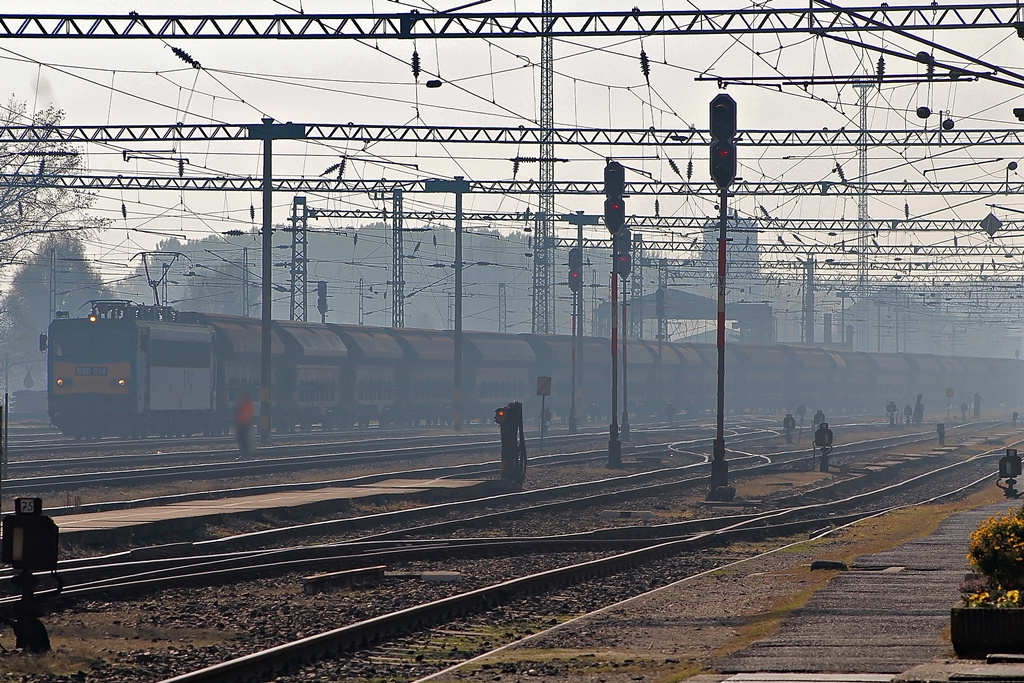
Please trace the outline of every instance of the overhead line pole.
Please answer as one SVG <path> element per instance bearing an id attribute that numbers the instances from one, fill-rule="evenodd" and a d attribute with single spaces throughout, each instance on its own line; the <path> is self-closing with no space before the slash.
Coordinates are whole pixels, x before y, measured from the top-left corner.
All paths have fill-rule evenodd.
<path id="1" fill-rule="evenodd" d="M 308 262 L 307 253 L 307 247 L 308 211 L 305 196 L 294 196 L 292 204 L 292 211 L 290 219 L 291 238 L 290 295 L 289 320 L 299 320 L 305 322 L 307 318 L 307 303 L 308 285 L 307 266 Z"/>
<path id="2" fill-rule="evenodd" d="M 583 312 L 584 282 L 582 265 L 584 261 L 583 255 L 584 243 L 583 225 L 598 225 L 601 221 L 601 215 L 586 215 L 581 210 L 574 214 L 561 215 L 561 219 L 575 225 L 577 229 L 575 248 L 579 250 L 580 268 L 580 281 L 577 287 L 572 291 L 573 307 L 573 315 L 571 364 L 572 368 L 571 397 L 569 420 L 569 433 L 577 433 L 578 427 L 578 421 L 576 401 L 577 395 L 577 366 L 580 353 L 580 346 L 584 322 Z"/>
<path id="3" fill-rule="evenodd" d="M 736 134 L 736 102 L 727 94 L 721 93 L 710 102 L 710 128 L 714 137 L 710 149 L 710 170 L 712 178 L 719 189 L 719 217 L 717 301 L 717 352 L 718 356 L 716 436 L 714 440 L 708 498 L 715 500 L 730 500 L 735 490 L 728 486 L 728 464 L 725 459 L 726 451 L 724 433 L 724 405 L 726 358 L 725 354 L 726 334 L 726 290 L 728 198 L 730 185 L 736 180 L 737 162 L 734 138 Z"/>
<path id="4" fill-rule="evenodd" d="M 628 307 L 627 300 L 627 285 L 626 276 L 622 277 L 622 294 L 621 309 L 622 323 L 621 346 L 622 368 L 622 390 L 623 406 L 621 428 L 621 439 L 627 442 L 631 441 L 629 422 L 628 405 L 628 373 L 627 354 L 628 338 L 627 311 Z"/>
<path id="5" fill-rule="evenodd" d="M 470 191 L 471 184 L 461 176 L 455 176 L 453 180 L 427 179 L 425 183 L 425 192 L 450 192 L 455 194 L 455 248 L 454 339 L 454 350 L 453 405 L 454 411 L 453 428 L 459 431 L 463 425 L 463 385 L 462 287 L 463 283 L 462 224 L 463 194 Z"/>
<path id="6" fill-rule="evenodd" d="M 532 332 L 538 334 L 554 333 L 557 329 L 554 312 L 553 272 L 554 194 L 553 188 L 555 169 L 553 136 L 554 118 L 553 38 L 549 33 L 541 36 L 540 81 L 540 108 L 539 115 L 540 129 L 539 168 L 540 188 L 534 244 L 534 266 L 532 324 Z M 541 0 L 545 29 L 550 29 L 554 21 L 553 0 Z"/>
<path id="7" fill-rule="evenodd" d="M 392 194 L 392 280 L 391 284 L 392 302 L 392 328 L 404 328 L 404 243 L 403 220 L 403 194 L 401 189 L 396 188 Z"/>
<path id="8" fill-rule="evenodd" d="M 305 137 L 305 127 L 300 124 L 284 123 L 275 125 L 271 117 L 263 117 L 261 125 L 249 125 L 249 137 L 263 140 L 262 219 L 261 348 L 261 378 L 259 430 L 261 444 L 266 446 L 271 444 L 272 376 L 272 251 L 273 247 L 272 224 L 272 197 L 273 193 L 272 176 L 272 140 L 277 139 L 301 139 Z"/>
<path id="9" fill-rule="evenodd" d="M 618 237 L 625 229 L 625 217 L 626 213 L 624 197 L 625 181 L 625 168 L 618 162 L 608 158 L 604 171 L 604 189 L 606 198 L 604 204 L 604 222 L 613 238 L 611 272 L 611 298 L 609 311 L 611 340 L 610 346 L 611 356 L 611 421 L 609 429 L 608 468 L 618 468 L 622 467 L 621 446 L 618 418 L 618 296 L 619 252 L 621 241 Z"/>

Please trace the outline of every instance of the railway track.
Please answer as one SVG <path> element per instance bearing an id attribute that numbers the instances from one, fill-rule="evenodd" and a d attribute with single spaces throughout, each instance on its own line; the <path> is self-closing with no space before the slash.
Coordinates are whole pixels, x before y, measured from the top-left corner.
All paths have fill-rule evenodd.
<path id="1" fill-rule="evenodd" d="M 589 482 L 493 496 L 362 516 L 316 522 L 176 546 L 177 552 L 185 556 L 135 561 L 146 554 L 146 549 L 95 559 L 63 561 L 60 570 L 69 584 L 70 596 L 77 588 L 93 590 L 124 586 L 118 577 L 131 575 L 134 587 L 140 587 L 140 572 L 150 574 L 147 580 L 161 586 L 179 569 L 215 565 L 219 574 L 234 568 L 254 569 L 251 559 L 266 553 L 279 561 L 338 563 L 347 556 L 350 565 L 367 561 L 364 555 L 337 552 L 342 547 L 368 553 L 368 557 L 393 561 L 422 553 L 428 557 L 444 557 L 449 548 L 438 541 L 439 536 L 459 530 L 484 527 L 510 519 L 598 506 L 624 500 L 639 499 L 704 485 L 706 478 L 701 462 L 678 467 Z M 758 515 L 747 514 L 655 525 L 564 534 L 544 539 L 501 539 L 512 548 L 523 548 L 536 541 L 547 547 L 557 547 L 559 541 L 580 551 L 644 545 L 680 535 L 758 519 Z M 805 454 L 787 453 L 766 462 L 761 455 L 733 459 L 737 476 L 759 475 L 783 469 L 805 458 Z M 267 546 L 282 538 L 291 543 L 300 538 L 351 533 L 395 523 L 404 525 L 398 530 L 378 532 L 348 540 L 324 544 L 315 549 Z M 459 545 L 465 553 L 466 544 L 482 544 L 488 552 L 495 552 L 495 541 L 471 538 L 458 540 L 448 537 L 445 542 Z M 871 453 L 886 446 L 869 439 L 848 455 Z M 431 522 L 427 519 L 484 509 L 488 512 Z M 815 510 L 816 505 L 800 505 L 787 510 Z M 869 500 L 863 496 L 851 496 L 844 500 Z M 818 489 L 815 494 L 821 496 L 826 492 Z"/>
<path id="2" fill-rule="evenodd" d="M 662 474 L 643 472 L 616 491 L 602 491 L 595 483 L 587 496 L 564 486 L 561 491 L 524 491 L 525 499 L 477 500 L 478 513 L 454 521 L 443 516 L 470 511 L 471 500 L 464 509 L 436 507 L 338 521 L 350 524 L 349 535 L 361 525 L 370 532 L 339 540 L 295 547 L 295 539 L 304 536 L 303 524 L 281 531 L 277 540 L 292 538 L 290 547 L 265 547 L 275 534 L 258 534 L 178 547 L 184 556 L 132 561 L 129 554 L 62 563 L 61 572 L 69 581 L 64 598 L 71 604 L 86 600 L 121 600 L 177 587 L 178 591 L 202 590 L 267 577 L 379 564 L 406 566 L 450 562 L 454 557 L 470 565 L 510 564 L 501 558 L 531 558 L 524 567 L 547 567 L 524 576 L 513 574 L 501 581 L 442 596 L 444 600 L 409 601 L 397 609 L 351 621 L 339 638 L 394 637 L 374 634 L 373 628 L 393 635 L 409 627 L 405 619 L 428 623 L 424 606 L 438 602 L 439 615 L 467 611 L 466 605 L 483 605 L 492 600 L 523 601 L 522 595 L 545 594 L 555 585 L 589 585 L 595 581 L 619 581 L 624 574 L 614 567 L 634 567 L 630 577 L 676 576 L 665 568 L 680 569 L 679 552 L 696 549 L 681 563 L 694 572 L 706 569 L 709 549 L 726 548 L 736 539 L 814 530 L 884 508 L 866 496 L 843 496 L 845 503 L 835 500 L 831 511 L 821 503 L 789 506 L 783 509 L 650 525 L 621 527 L 538 536 L 520 531 L 516 536 L 487 535 L 489 529 L 504 529 L 515 518 L 519 529 L 529 528 L 531 519 L 557 519 L 557 515 L 581 516 L 565 510 L 598 509 L 607 502 L 664 496 L 677 501 L 679 490 L 703 486 L 703 457 L 682 468 L 664 468 Z M 809 455 L 805 448 L 789 453 L 730 455 L 735 477 L 749 477 L 774 467 L 803 466 Z M 867 440 L 837 457 L 850 458 L 915 440 L 932 440 L 931 434 L 900 434 Z M 303 646 L 279 645 L 267 649 L 281 652 L 282 662 L 305 661 L 301 646 L 323 651 L 350 646 L 332 644 L 329 636 L 320 634 Z M 486 535 L 453 539 L 453 528 L 474 526 Z M 261 669 L 293 664 L 266 664 L 280 655 L 265 652 L 254 666 Z M 340 533 L 323 525 L 309 525 L 309 535 Z M 908 477 L 905 488 L 943 474 Z M 234 674 L 221 672 L 215 677 L 194 680 L 234 680 Z M 363 623 L 369 630 L 356 637 L 350 628 Z M 832 494 L 821 486 L 812 494 L 822 498 Z"/>
<path id="3" fill-rule="evenodd" d="M 192 446 L 213 446 L 224 444 L 233 447 L 233 436 L 194 436 L 182 438 L 157 437 L 135 438 L 106 437 L 93 440 L 80 440 L 54 433 L 39 433 L 19 434 L 12 429 L 9 442 L 13 455 L 93 453 L 112 451 L 148 451 L 154 449 L 169 452 Z M 292 444 L 318 440 L 335 444 L 364 443 L 368 441 L 420 441 L 457 440 L 491 435 L 495 432 L 490 424 L 469 424 L 456 434 L 448 428 L 433 426 L 426 427 L 388 428 L 373 427 L 347 430 L 317 430 L 298 432 L 275 432 L 273 438 L 276 443 Z M 633 431 L 640 433 L 650 430 L 676 429 L 681 430 L 707 428 L 709 424 L 704 416 L 687 420 L 679 420 L 672 424 L 656 422 L 633 425 Z M 578 436 L 589 435 L 603 437 L 607 431 L 607 424 L 587 423 L 580 426 Z M 545 439 L 571 436 L 565 427 L 557 426 L 547 429 Z"/>
<path id="4" fill-rule="evenodd" d="M 201 450 L 151 450 L 144 452 L 110 452 L 115 444 L 110 447 L 81 450 L 83 454 L 70 459 L 66 457 L 33 457 L 30 453 L 16 451 L 10 453 L 6 470 L 10 473 L 56 470 L 65 471 L 70 467 L 107 469 L 125 462 L 141 465 L 165 465 L 169 463 L 202 460 L 230 462 L 237 460 L 238 452 L 236 447 Z M 285 454 L 340 454 L 374 451 L 393 451 L 399 453 L 414 448 L 461 448 L 474 445 L 484 448 L 493 448 L 497 437 L 492 431 L 470 434 L 421 435 L 400 437 L 383 437 L 338 439 L 313 442 L 282 444 L 257 449 L 253 459 L 270 459 Z M 583 432 L 574 436 L 566 433 L 549 435 L 545 438 L 547 447 L 604 439 L 604 432 Z M 668 429 L 653 427 L 633 430 L 640 437 L 673 433 L 685 434 L 698 428 L 678 428 Z M 202 441 L 172 440 L 169 445 L 186 446 L 201 445 Z M 148 442 L 138 442 L 149 448 L 156 444 Z M 108 454 L 89 454 L 97 450 Z"/>
<path id="5" fill-rule="evenodd" d="M 255 457 L 241 460 L 235 450 L 223 450 L 166 454 L 99 456 L 77 458 L 70 461 L 61 458 L 8 463 L 4 492 L 10 494 L 41 493 L 92 486 L 120 487 L 125 486 L 144 486 L 179 480 L 214 480 L 264 476 L 276 474 L 408 460 L 412 461 L 438 456 L 490 454 L 497 449 L 492 439 L 434 445 L 382 445 L 375 443 L 368 448 L 364 442 L 346 443 L 347 448 L 339 448 L 337 444 L 278 446 L 260 450 Z M 496 466 L 493 462 L 488 465 L 468 465 L 460 469 L 440 468 L 402 472 L 412 477 L 472 476 L 491 472 Z M 591 435 L 565 435 L 549 440 L 545 451 L 568 448 L 594 441 Z M 732 429 L 732 438 L 744 438 L 752 433 L 759 438 L 776 437 L 776 432 L 760 429 L 746 430 Z M 697 448 L 710 444 L 711 438 L 701 437 L 685 441 L 690 447 Z M 261 486 L 238 489 L 238 496 L 256 491 L 267 492 L 274 487 Z M 636 446 L 633 452 L 645 454 L 660 447 L 657 443 Z M 595 458 L 600 451 L 592 450 L 591 455 Z M 45 474 L 57 470 L 58 474 Z"/>
<path id="6" fill-rule="evenodd" d="M 65 455 L 112 452 L 145 454 L 158 450 L 164 455 L 177 452 L 185 452 L 195 446 L 216 446 L 224 444 L 226 448 L 212 450 L 229 452 L 235 450 L 233 436 L 218 436 L 178 438 L 150 437 L 139 439 L 128 439 L 113 437 L 84 441 L 53 433 L 40 432 L 20 433 L 12 428 L 9 438 L 9 465 L 22 459 L 42 454 Z M 344 431 L 274 432 L 274 441 L 280 445 L 317 445 L 310 440 L 318 440 L 321 444 L 343 447 L 370 442 L 402 444 L 413 442 L 458 442 L 467 438 L 491 438 L 495 432 L 491 424 L 470 424 L 457 434 L 440 427 L 405 428 L 399 429 L 374 427 Z M 704 415 L 668 422 L 639 423 L 632 425 L 631 432 L 640 435 L 652 432 L 702 430 L 714 426 Z M 578 435 L 570 435 L 564 426 L 551 427 L 546 431 L 545 440 L 557 441 L 566 437 L 607 437 L 607 424 L 588 423 L 580 426 Z M 749 415 L 733 421 L 735 427 L 778 427 L 778 420 L 773 417 Z M 883 424 L 875 419 L 853 423 L 848 422 L 840 426 L 877 426 Z M 531 440 L 540 435 L 536 432 L 530 432 Z M 852 418 L 865 418 L 870 416 L 857 415 Z"/>
<path id="7" fill-rule="evenodd" d="M 751 515 L 742 520 L 724 519 L 714 528 L 683 536 L 654 538 L 646 545 L 595 559 L 528 575 L 399 610 L 262 650 L 199 670 L 166 679 L 166 683 L 249 680 L 257 675 L 265 679 L 294 672 L 296 662 L 315 661 L 335 653 L 350 652 L 425 626 L 445 622 L 569 584 L 593 581 L 598 578 L 631 570 L 654 561 L 737 541 L 802 534 L 823 535 L 833 530 L 904 507 L 906 503 L 882 503 L 851 513 L 848 508 L 869 506 L 883 498 L 911 488 L 982 460 L 990 465 L 989 473 L 912 503 L 923 504 L 964 491 L 991 478 L 991 466 L 1003 451 L 999 449 L 865 493 L 833 501 Z"/>
<path id="8" fill-rule="evenodd" d="M 287 455 L 280 457 L 242 461 L 234 458 L 174 465 L 159 460 L 147 467 L 93 472 L 76 472 L 30 477 L 9 477 L 4 484 L 5 492 L 18 495 L 41 494 L 48 491 L 73 490 L 86 486 L 101 487 L 150 486 L 183 479 L 209 481 L 267 476 L 284 473 L 423 459 L 443 453 L 448 456 L 461 454 L 469 455 L 494 446 L 489 441 L 456 446 L 420 447 L 348 452 L 340 462 L 336 453 L 321 453 L 317 447 L 311 455 Z M 150 506 L 207 499 L 321 488 L 325 486 L 352 486 L 369 484 L 390 478 L 439 478 L 491 476 L 499 470 L 499 463 L 492 461 L 430 466 L 351 477 L 336 478 L 305 482 L 243 486 L 165 495 L 143 496 L 134 499 L 49 507 L 51 514 L 89 513 L 128 507 Z M 687 440 L 635 446 L 634 455 L 641 458 L 668 457 L 682 455 L 704 460 L 708 458 L 694 451 L 708 447 L 712 439 L 701 437 Z M 606 453 L 601 449 L 531 456 L 532 466 L 560 466 L 603 459 Z M 730 431 L 731 457 L 745 454 L 739 447 L 777 436 L 777 431 L 760 428 L 741 428 Z M 930 438 L 923 432 L 902 432 L 872 440 L 872 444 L 894 444 Z M 856 454 L 857 443 L 851 443 L 838 452 Z M 788 457 L 798 458 L 807 453 L 802 450 L 793 450 Z M 570 446 L 574 439 L 567 438 L 560 447 Z M 292 453 L 285 447 L 280 447 L 284 453 Z M 108 455 L 100 463 L 107 464 Z"/>

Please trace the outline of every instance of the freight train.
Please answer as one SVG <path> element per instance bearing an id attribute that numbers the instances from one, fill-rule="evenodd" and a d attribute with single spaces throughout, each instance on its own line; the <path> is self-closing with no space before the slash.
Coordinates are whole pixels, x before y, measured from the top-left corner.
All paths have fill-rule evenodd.
<path id="1" fill-rule="evenodd" d="M 53 320 L 48 331 L 48 406 L 51 422 L 65 433 L 76 437 L 213 434 L 227 433 L 240 391 L 258 399 L 261 370 L 260 319 L 183 311 L 119 301 L 94 301 L 88 318 Z M 450 332 L 412 328 L 390 329 L 351 325 L 274 321 L 272 327 L 273 417 L 275 430 L 342 429 L 375 424 L 444 425 L 453 421 L 454 335 Z M 863 353 L 823 347 L 740 343 L 727 346 L 726 407 L 731 412 L 792 411 L 801 402 L 810 409 L 882 411 L 888 400 L 911 404 L 918 393 L 933 410 L 946 402 L 947 388 L 953 388 L 958 402 L 981 392 L 987 405 L 1020 405 L 1022 363 L 1012 359 L 946 357 L 920 354 Z M 569 415 L 572 337 L 510 333 L 464 332 L 463 419 L 489 421 L 495 408 L 513 400 L 536 403 L 536 377 L 552 376 L 554 386 L 547 404 L 557 420 Z M 628 399 L 632 421 L 665 420 L 668 412 L 694 415 L 715 409 L 717 358 L 714 345 L 628 340 Z M 577 411 L 580 421 L 607 419 L 610 403 L 610 356 L 608 339 L 583 336 L 577 358 Z"/>

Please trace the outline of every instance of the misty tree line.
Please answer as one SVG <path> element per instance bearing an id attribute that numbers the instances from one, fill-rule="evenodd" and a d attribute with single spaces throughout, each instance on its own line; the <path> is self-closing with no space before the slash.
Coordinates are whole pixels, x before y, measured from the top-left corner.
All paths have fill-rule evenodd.
<path id="1" fill-rule="evenodd" d="M 9 370 L 11 391 L 35 382 L 38 390 L 45 373 L 45 361 L 38 349 L 38 335 L 48 324 L 50 309 L 49 275 L 51 250 L 58 254 L 59 285 L 58 306 L 66 309 L 78 307 L 87 300 L 105 296 L 102 280 L 86 258 L 82 240 L 105 225 L 105 220 L 89 215 L 94 199 L 92 194 L 45 186 L 48 177 L 81 172 L 84 163 L 78 149 L 68 143 L 43 141 L 0 142 L 0 172 L 7 181 L 0 184 L 0 316 L 0 335 L 3 345 L 0 369 Z M 65 112 L 51 107 L 32 114 L 24 102 L 12 99 L 0 107 L 0 126 L 42 125 L 61 125 Z"/>

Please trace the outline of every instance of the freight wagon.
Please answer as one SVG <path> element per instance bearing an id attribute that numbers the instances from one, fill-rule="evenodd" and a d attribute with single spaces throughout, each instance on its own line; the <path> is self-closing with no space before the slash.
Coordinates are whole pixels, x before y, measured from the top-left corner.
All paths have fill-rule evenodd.
<path id="1" fill-rule="evenodd" d="M 259 406 L 261 367 L 259 319 L 203 313 L 180 313 L 166 307 L 141 306 L 127 301 L 96 301 L 88 318 L 53 320 L 48 333 L 48 407 L 52 424 L 76 437 L 211 434 L 227 433 L 238 394 L 245 390 Z M 454 337 L 447 331 L 274 321 L 272 327 L 273 428 L 280 431 L 350 428 L 372 424 L 445 425 L 454 422 Z M 781 412 L 804 403 L 810 411 L 877 410 L 881 415 L 888 400 L 911 404 L 918 393 L 932 410 L 945 406 L 947 388 L 955 388 L 955 405 L 979 392 L 988 405 L 1021 405 L 1021 362 L 1014 359 L 940 357 L 920 354 L 880 354 L 781 344 L 728 346 L 726 408 L 732 412 Z M 556 419 L 566 419 L 570 409 L 572 342 L 571 336 L 465 332 L 463 348 L 463 419 L 489 421 L 495 408 L 512 400 L 533 401 L 537 375 L 553 377 L 553 392 L 546 402 Z M 717 352 L 711 345 L 628 340 L 628 393 L 632 421 L 665 420 L 667 410 L 697 414 L 715 409 Z M 582 337 L 577 354 L 577 415 L 580 421 L 607 421 L 610 404 L 610 356 L 607 338 Z"/>

